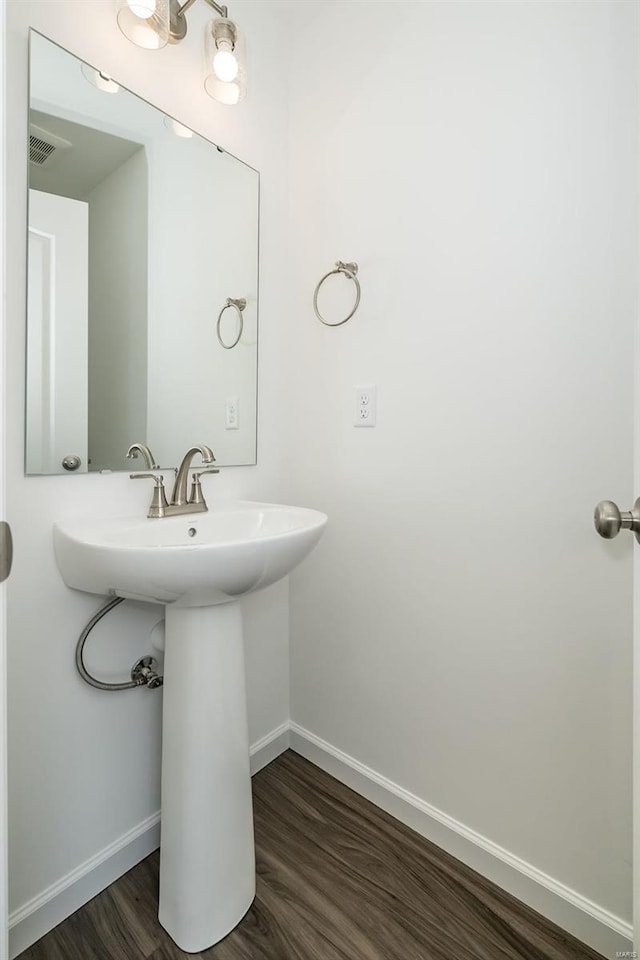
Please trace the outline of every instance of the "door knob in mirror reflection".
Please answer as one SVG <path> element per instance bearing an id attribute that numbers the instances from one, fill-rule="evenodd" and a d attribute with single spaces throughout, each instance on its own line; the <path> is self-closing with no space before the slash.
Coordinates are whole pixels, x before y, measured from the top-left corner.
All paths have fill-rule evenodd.
<path id="1" fill-rule="evenodd" d="M 640 543 L 640 498 L 638 498 L 631 511 L 621 511 L 613 501 L 605 500 L 597 503 L 594 513 L 594 523 L 597 533 L 605 539 L 612 539 L 617 536 L 621 529 L 629 529 L 635 533 L 637 539 Z"/>

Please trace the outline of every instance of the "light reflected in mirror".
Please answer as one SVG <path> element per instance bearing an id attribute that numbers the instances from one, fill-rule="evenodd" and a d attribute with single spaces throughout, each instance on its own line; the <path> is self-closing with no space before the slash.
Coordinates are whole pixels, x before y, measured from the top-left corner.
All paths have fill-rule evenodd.
<path id="1" fill-rule="evenodd" d="M 124 454 L 133 441 L 146 442 L 163 468 L 178 464 L 189 445 L 203 442 L 212 447 L 219 465 L 252 464 L 256 459 L 258 237 L 259 178 L 257 172 L 123 88 L 114 78 L 107 77 L 31 30 L 26 426 L 26 473 L 35 474 L 64 473 L 63 459 L 78 457 L 77 472 L 132 469 Z M 245 305 L 226 309 L 228 302 Z"/>

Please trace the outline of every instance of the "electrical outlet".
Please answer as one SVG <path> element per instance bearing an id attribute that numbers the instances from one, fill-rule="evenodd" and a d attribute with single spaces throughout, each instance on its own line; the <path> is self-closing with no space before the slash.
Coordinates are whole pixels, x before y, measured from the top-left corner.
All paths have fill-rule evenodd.
<path id="1" fill-rule="evenodd" d="M 376 399 L 377 389 L 375 385 L 359 386 L 355 387 L 355 411 L 354 426 L 361 427 L 374 427 L 376 424 Z"/>
<path id="2" fill-rule="evenodd" d="M 226 399 L 225 418 L 225 429 L 229 430 L 234 429 L 239 429 L 239 402 L 238 397 L 231 397 Z"/>

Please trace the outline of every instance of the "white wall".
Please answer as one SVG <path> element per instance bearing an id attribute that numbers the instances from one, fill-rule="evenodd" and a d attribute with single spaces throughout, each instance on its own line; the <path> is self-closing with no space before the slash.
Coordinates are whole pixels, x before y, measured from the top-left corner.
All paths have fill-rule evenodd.
<path id="1" fill-rule="evenodd" d="M 301 5 L 291 56 L 291 311 L 288 429 L 292 434 L 288 497 L 326 510 L 331 522 L 319 548 L 291 578 L 292 718 L 298 725 L 624 921 L 631 920 L 631 537 L 607 544 L 595 536 L 590 517 L 601 497 L 632 503 L 632 350 L 637 268 L 637 5 L 623 2 L 473 2 L 315 3 Z M 332 331 L 314 320 L 311 303 L 315 284 L 337 259 L 359 261 L 363 301 L 353 321 Z M 353 386 L 378 384 L 378 426 L 369 430 L 353 429 Z"/>
<path id="2" fill-rule="evenodd" d="M 197 138 L 181 138 L 165 130 L 164 138 L 156 137 L 154 145 L 151 207 L 154 218 L 151 232 L 150 285 L 149 372 L 147 439 L 160 465 L 172 464 L 187 422 L 192 443 L 208 443 L 220 463 L 249 464 L 255 461 L 256 409 L 256 341 L 257 315 L 259 178 L 255 171 Z M 242 339 L 232 350 L 225 350 L 217 340 L 216 321 L 228 298 L 246 298 Z M 240 418 L 238 430 L 225 430 L 226 399 L 239 397 Z M 174 248 L 156 241 L 161 236 L 180 236 L 183 240 Z M 224 320 L 226 336 L 235 329 L 226 311 Z M 189 171 L 175 185 L 175 170 Z M 184 335 L 183 321 L 189 317 L 189 335 Z"/>
<path id="3" fill-rule="evenodd" d="M 9 583 L 9 681 L 11 910 L 15 911 L 153 814 L 159 806 L 158 759 L 161 696 L 145 692 L 102 695 L 83 684 L 74 672 L 73 656 L 77 635 L 100 601 L 64 588 L 53 559 L 51 525 L 56 518 L 95 513 L 145 513 L 151 492 L 142 484 L 132 484 L 126 475 L 37 478 L 23 477 L 25 288 L 27 81 L 27 28 L 29 24 L 121 80 L 136 92 L 260 169 L 266 181 L 262 195 L 261 355 L 259 467 L 227 470 L 209 483 L 208 497 L 237 496 L 280 500 L 282 440 L 277 412 L 281 388 L 279 366 L 284 344 L 276 324 L 285 280 L 283 210 L 286 184 L 284 58 L 277 55 L 282 36 L 277 5 L 237 0 L 233 11 L 249 36 L 253 87 L 250 99 L 234 112 L 217 105 L 202 91 L 200 51 L 203 26 L 209 15 L 204 3 L 189 14 L 190 35 L 183 45 L 150 55 L 133 47 L 117 32 L 111 0 L 84 0 L 81 16 L 75 0 L 13 0 L 8 5 L 6 65 L 11 96 L 7 105 L 7 183 L 7 288 L 7 410 L 8 513 L 16 544 L 14 572 Z M 255 742 L 288 719 L 287 584 L 281 584 L 250 599 L 245 606 L 250 739 Z M 159 611 L 126 604 L 100 626 L 94 641 L 103 670 L 116 674 L 149 646 L 148 633 Z"/>
<path id="4" fill-rule="evenodd" d="M 225 493 L 302 503 L 328 510 L 331 526 L 292 582 L 292 717 L 300 725 L 619 917 L 630 920 L 631 541 L 599 542 L 591 528 L 592 505 L 604 496 L 631 504 L 631 348 L 637 213 L 635 178 L 635 5 L 622 3 L 392 3 L 269 3 L 235 0 L 233 10 L 249 39 L 251 96 L 230 113 L 200 94 L 199 37 L 155 55 L 135 50 L 115 31 L 111 0 L 85 0 L 82 19 L 73 0 L 12 0 L 8 26 L 9 237 L 25 236 L 26 27 L 29 22 L 262 171 L 259 467 L 224 471 L 213 489 Z M 158 697 L 99 695 L 76 680 L 71 664 L 77 632 L 98 603 L 63 588 L 52 559 L 51 522 L 73 513 L 145 511 L 149 493 L 120 476 L 23 478 L 24 251 L 15 241 L 7 254 L 9 515 L 16 538 L 16 568 L 10 584 L 9 656 L 12 819 L 12 905 L 23 904 L 157 808 Z M 286 583 L 246 604 L 250 730 L 254 741 L 287 718 Z M 356 318 L 335 331 L 319 325 L 310 309 L 314 285 L 336 258 L 358 260 L 364 297 Z M 113 670 L 148 646 L 147 633 L 158 612 L 128 605 L 102 627 L 101 667 Z M 378 427 L 367 431 L 352 428 L 352 386 L 378 383 Z M 288 86 L 291 92 L 290 156 L 284 149 Z M 284 51 L 283 11 L 296 42 Z M 203 3 L 190 12 L 190 24 L 209 17 Z M 121 748 L 134 740 L 141 755 Z M 289 228 L 291 260 L 283 257 Z M 282 217 L 289 191 L 289 225 Z"/>
<path id="5" fill-rule="evenodd" d="M 126 451 L 135 438 L 147 439 L 147 270 L 149 215 L 148 206 L 148 166 L 145 149 L 141 148 L 88 194 L 89 212 L 88 433 L 88 447 L 92 470 L 115 468 L 127 469 Z"/>

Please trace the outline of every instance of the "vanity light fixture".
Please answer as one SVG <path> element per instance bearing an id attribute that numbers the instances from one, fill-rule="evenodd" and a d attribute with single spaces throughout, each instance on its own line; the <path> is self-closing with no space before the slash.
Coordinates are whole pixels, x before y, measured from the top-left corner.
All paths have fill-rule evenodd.
<path id="1" fill-rule="evenodd" d="M 234 22 L 227 18 L 225 7 L 220 19 L 211 21 L 205 29 L 205 52 L 206 74 L 204 84 L 206 92 L 214 99 L 228 105 L 234 105 L 246 97 L 246 61 L 243 38 Z"/>
<path id="2" fill-rule="evenodd" d="M 243 38 L 234 22 L 229 19 L 227 7 L 212 0 L 204 1 L 214 9 L 220 19 L 210 21 L 205 28 L 205 91 L 214 99 L 228 105 L 234 105 L 246 97 L 246 58 Z M 187 33 L 186 12 L 197 0 L 186 0 L 181 5 L 180 0 L 116 0 L 116 15 L 119 28 L 130 41 L 145 49 L 160 49 L 168 43 L 179 43 Z"/>

